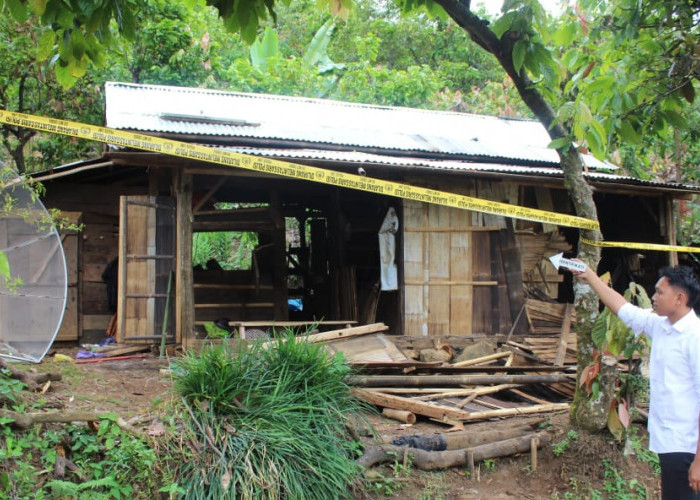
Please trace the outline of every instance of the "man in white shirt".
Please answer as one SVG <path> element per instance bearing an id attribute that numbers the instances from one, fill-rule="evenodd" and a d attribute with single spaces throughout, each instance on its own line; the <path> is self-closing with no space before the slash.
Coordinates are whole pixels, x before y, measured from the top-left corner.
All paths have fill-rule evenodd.
<path id="1" fill-rule="evenodd" d="M 652 299 L 653 310 L 642 309 L 627 302 L 624 297 L 605 284 L 592 269 L 574 273 L 589 284 L 604 304 L 638 335 L 643 334 L 652 341 L 650 360 L 650 406 L 648 428 L 650 436 L 650 449 L 658 454 L 661 468 L 662 499 L 667 500 L 700 499 L 700 447 L 698 443 L 700 420 L 700 321 L 692 308 L 700 294 L 700 285 L 696 276 L 689 267 L 662 268 Z"/>

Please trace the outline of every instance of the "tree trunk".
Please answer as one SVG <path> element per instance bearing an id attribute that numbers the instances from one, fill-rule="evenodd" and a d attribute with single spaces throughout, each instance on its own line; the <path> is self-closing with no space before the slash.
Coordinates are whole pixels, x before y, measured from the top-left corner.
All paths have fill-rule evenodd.
<path id="1" fill-rule="evenodd" d="M 500 39 L 489 29 L 488 23 L 472 13 L 470 9 L 470 1 L 461 0 L 435 0 L 481 47 L 496 57 L 500 64 L 511 78 L 524 102 L 546 129 L 553 140 L 569 136 L 563 124 L 559 123 L 553 126 L 555 115 L 551 107 L 524 71 L 518 72 L 514 68 L 512 48 L 516 40 L 507 33 Z M 592 190 L 583 177 L 584 166 L 581 156 L 572 146 L 564 150 L 558 150 L 565 186 L 573 203 L 576 215 L 598 221 L 597 213 L 593 198 Z M 577 315 L 578 357 L 578 373 L 580 378 L 581 370 L 592 362 L 594 346 L 591 335 L 592 326 L 598 313 L 598 298 L 588 285 L 576 284 L 574 290 Z M 577 425 L 590 430 L 600 430 L 605 427 L 609 409 L 603 406 L 605 398 L 591 398 L 578 383 L 571 414 L 573 422 Z M 578 256 L 595 270 L 600 259 L 600 248 L 586 245 L 579 245 Z M 598 241 L 602 238 L 600 232 L 583 230 L 583 236 L 594 241 Z M 601 385 L 601 393 L 609 390 Z"/>
<path id="2" fill-rule="evenodd" d="M 403 446 L 384 445 L 376 446 L 366 446 L 364 455 L 357 460 L 358 464 L 366 468 L 371 467 L 380 463 L 392 462 L 402 457 L 406 454 L 411 457 L 415 466 L 422 470 L 436 470 L 466 465 L 492 458 L 508 456 L 530 451 L 533 438 L 536 439 L 537 446 L 543 446 L 549 442 L 549 435 L 545 432 L 527 434 L 514 438 L 489 443 L 469 448 L 441 451 L 429 451 Z"/>

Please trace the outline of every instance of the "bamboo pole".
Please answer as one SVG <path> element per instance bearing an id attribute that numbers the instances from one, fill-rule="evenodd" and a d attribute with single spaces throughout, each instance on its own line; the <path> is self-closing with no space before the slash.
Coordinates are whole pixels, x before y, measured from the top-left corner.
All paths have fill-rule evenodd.
<path id="1" fill-rule="evenodd" d="M 549 404 L 537 405 L 533 406 L 516 408 L 507 408 L 477 412 L 470 412 L 465 420 L 475 420 L 484 419 L 505 417 L 517 415 L 524 415 L 538 413 L 569 410 L 569 403 L 551 403 Z"/>
<path id="2" fill-rule="evenodd" d="M 455 367 L 462 367 L 471 366 L 493 361 L 499 359 L 510 356 L 511 352 L 499 352 L 493 354 L 460 362 L 454 363 L 450 366 Z"/>
<path id="3" fill-rule="evenodd" d="M 390 408 L 383 408 L 382 415 L 388 418 L 402 422 L 407 423 L 412 425 L 416 423 L 416 418 L 415 414 L 407 410 L 398 410 Z"/>
<path id="4" fill-rule="evenodd" d="M 554 374 L 552 375 L 418 375 L 414 376 L 386 375 L 359 375 L 348 377 L 348 383 L 353 386 L 368 387 L 390 386 L 411 387 L 427 387 L 452 386 L 502 384 L 511 384 L 556 383 L 569 382 L 573 379 L 567 375 Z"/>

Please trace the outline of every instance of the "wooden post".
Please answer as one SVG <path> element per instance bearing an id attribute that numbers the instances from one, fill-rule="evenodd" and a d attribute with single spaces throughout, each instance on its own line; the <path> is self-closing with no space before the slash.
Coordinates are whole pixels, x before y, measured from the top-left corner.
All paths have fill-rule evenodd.
<path id="1" fill-rule="evenodd" d="M 537 436 L 533 436 L 530 440 L 531 465 L 531 470 L 534 472 L 537 468 L 538 454 L 539 439 Z"/>
<path id="2" fill-rule="evenodd" d="M 557 366 L 562 366 L 564 362 L 569 333 L 570 333 L 571 317 L 574 311 L 574 305 L 566 303 L 562 326 L 554 363 Z"/>
<path id="3" fill-rule="evenodd" d="M 192 262 L 192 241 L 193 237 L 192 228 L 192 175 L 178 170 L 175 175 L 173 181 L 173 190 L 177 198 L 176 213 L 176 269 L 175 322 L 174 322 L 176 342 L 182 343 L 185 348 L 194 340 L 194 333 L 195 317 Z"/>
<path id="4" fill-rule="evenodd" d="M 667 230 L 667 244 L 672 245 L 677 245 L 676 236 L 676 222 L 673 204 L 673 199 L 669 196 L 663 196 L 660 201 L 663 205 L 663 209 L 665 209 L 665 214 Z M 668 266 L 677 266 L 679 263 L 677 252 L 667 252 L 668 258 Z"/>

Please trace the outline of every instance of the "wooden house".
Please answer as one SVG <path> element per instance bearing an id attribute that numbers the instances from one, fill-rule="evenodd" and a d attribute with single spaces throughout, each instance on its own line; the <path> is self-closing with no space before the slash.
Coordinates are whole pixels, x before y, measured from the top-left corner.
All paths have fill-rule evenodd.
<path id="1" fill-rule="evenodd" d="M 63 166 L 36 176 L 46 186 L 45 205 L 65 211 L 85 227 L 66 248 L 71 275 L 69 307 L 59 340 L 93 339 L 104 334 L 113 319 L 119 341 L 158 343 L 164 330 L 170 341 L 187 345 L 203 335 L 203 324 L 224 318 L 233 325 L 269 325 L 292 321 L 385 322 L 393 333 L 415 337 L 488 335 L 528 329 L 521 315 L 526 297 L 563 303 L 572 301 L 571 279 L 553 269 L 545 258 L 557 253 L 576 251 L 578 230 L 525 221 L 242 170 L 222 165 L 124 148 L 106 147 L 101 158 Z M 106 126 L 260 156 L 561 213 L 573 214 L 555 152 L 547 148 L 549 137 L 538 122 L 445 112 L 355 104 L 325 100 L 110 82 L 106 86 Z M 667 243 L 675 241 L 672 201 L 698 191 L 694 187 L 645 181 L 617 175 L 613 166 L 586 156 L 587 179 L 594 188 L 603 234 L 607 240 Z M 258 245 L 242 269 L 192 269 L 193 238 L 201 232 L 237 232 L 257 234 Z M 606 249 L 602 267 L 611 271 L 617 284 L 633 279 L 651 284 L 656 268 L 674 260 L 675 254 Z M 394 255 L 398 284 L 395 290 L 381 290 L 378 232 L 391 207 L 398 216 Z M 290 300 L 302 301 L 302 310 L 290 310 Z"/>

